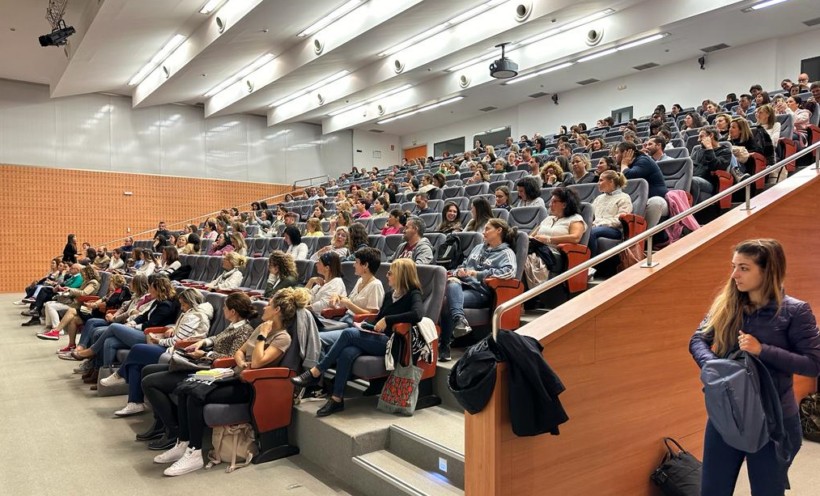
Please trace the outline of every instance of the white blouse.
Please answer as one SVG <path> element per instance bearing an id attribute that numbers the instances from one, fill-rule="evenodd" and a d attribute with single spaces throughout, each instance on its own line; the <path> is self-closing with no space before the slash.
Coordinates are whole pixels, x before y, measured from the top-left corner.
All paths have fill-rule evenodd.
<path id="1" fill-rule="evenodd" d="M 330 306 L 329 304 L 331 296 L 335 294 L 342 296 L 346 296 L 347 294 L 345 285 L 341 277 L 337 277 L 320 286 L 316 285 L 311 288 L 312 298 L 311 308 L 318 314 L 319 313 Z"/>

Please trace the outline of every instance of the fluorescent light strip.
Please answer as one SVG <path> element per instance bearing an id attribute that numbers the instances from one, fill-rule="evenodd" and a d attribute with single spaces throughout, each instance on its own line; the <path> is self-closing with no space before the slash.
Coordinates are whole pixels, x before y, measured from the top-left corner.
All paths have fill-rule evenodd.
<path id="1" fill-rule="evenodd" d="M 452 18 L 447 21 L 432 28 L 390 48 L 378 54 L 379 58 L 394 54 L 422 41 L 442 32 L 447 29 L 476 16 L 481 13 L 503 3 L 508 0 L 491 0 L 482 4 Z"/>
<path id="2" fill-rule="evenodd" d="M 522 76 L 510 80 L 504 83 L 506 85 L 516 84 L 517 83 L 545 74 L 560 70 L 574 65 L 574 62 L 567 62 L 554 66 Z"/>
<path id="3" fill-rule="evenodd" d="M 360 103 L 349 105 L 328 114 L 331 117 L 335 116 L 360 108 L 384 98 L 391 96 L 412 88 L 412 84 L 407 84 L 368 99 Z"/>
<path id="4" fill-rule="evenodd" d="M 177 48 L 187 39 L 184 35 L 177 34 L 158 52 L 154 55 L 148 63 L 129 81 L 128 85 L 133 86 L 138 84 L 141 82 L 155 69 Z"/>
<path id="5" fill-rule="evenodd" d="M 609 49 L 578 59 L 577 62 L 582 63 L 603 57 L 617 52 L 626 50 L 656 41 L 657 41 L 669 35 L 669 33 L 660 33 L 655 35 L 654 35 L 628 43 L 627 44 Z"/>
<path id="6" fill-rule="evenodd" d="M 752 10 L 758 10 L 762 9 L 781 3 L 788 1 L 789 0 L 769 0 L 756 4 L 752 6 L 751 7 Z"/>
<path id="7" fill-rule="evenodd" d="M 221 83 L 204 94 L 205 98 L 210 98 L 220 92 L 249 75 L 269 62 L 274 59 L 274 55 L 269 53 L 259 58 L 236 74 L 225 80 Z"/>
<path id="8" fill-rule="evenodd" d="M 516 44 L 508 45 L 507 50 L 509 54 L 513 49 L 517 49 L 525 46 L 545 39 L 563 32 L 590 23 L 616 12 L 612 9 L 606 9 L 596 13 L 576 20 L 558 28 L 547 31 L 535 36 L 526 39 Z M 493 49 L 493 53 L 483 56 L 475 58 L 463 63 L 447 69 L 447 72 L 455 72 L 479 63 L 493 59 L 496 55 Z"/>
<path id="9" fill-rule="evenodd" d="M 317 32 L 360 6 L 364 3 L 363 0 L 350 0 L 339 8 L 329 13 L 298 34 L 299 37 L 307 37 Z"/>
<path id="10" fill-rule="evenodd" d="M 223 0 L 210 0 L 200 9 L 199 13 L 208 15 L 213 12 L 219 5 Z"/>
<path id="11" fill-rule="evenodd" d="M 351 73 L 348 70 L 343 70 L 302 90 L 296 92 L 269 105 L 269 108 L 280 106 L 302 96 L 320 88 L 346 76 Z"/>
<path id="12" fill-rule="evenodd" d="M 407 117 L 436 108 L 461 100 L 465 97 L 463 96 L 458 96 L 453 98 L 419 108 L 418 109 L 401 114 L 377 122 L 378 125 L 384 124 Z"/>

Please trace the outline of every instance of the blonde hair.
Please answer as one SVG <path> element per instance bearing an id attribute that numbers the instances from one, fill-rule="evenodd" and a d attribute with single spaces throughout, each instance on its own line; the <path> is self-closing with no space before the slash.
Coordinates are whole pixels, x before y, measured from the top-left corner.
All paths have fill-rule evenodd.
<path id="1" fill-rule="evenodd" d="M 243 248 L 247 250 L 247 245 L 245 242 L 244 237 L 240 233 L 236 231 L 230 234 L 231 245 L 233 245 L 234 249 L 238 250 Z"/>
<path id="2" fill-rule="evenodd" d="M 737 347 L 738 340 L 738 331 L 743 329 L 743 315 L 755 309 L 747 292 L 739 291 L 734 281 L 730 278 L 712 304 L 702 332 L 713 335 L 713 350 L 719 356 L 725 356 Z M 734 253 L 750 257 L 763 273 L 763 283 L 761 291 L 767 301 L 775 301 L 779 312 L 784 294 L 783 290 L 786 268 L 786 260 L 782 245 L 775 239 L 754 239 L 741 242 L 735 247 Z"/>
<path id="3" fill-rule="evenodd" d="M 421 285 L 419 280 L 415 262 L 409 258 L 401 258 L 392 262 L 390 266 L 390 270 L 393 274 L 395 286 L 394 290 L 398 294 L 403 295 L 414 289 L 421 289 Z"/>
<path id="4" fill-rule="evenodd" d="M 117 288 L 121 288 L 125 286 L 126 282 L 126 281 L 123 275 L 119 274 L 115 274 L 111 276 L 110 285 L 113 287 Z"/>
<path id="5" fill-rule="evenodd" d="M 627 184 L 627 179 L 622 173 L 611 170 L 606 170 L 599 176 L 603 179 L 611 180 L 617 188 L 624 188 Z"/>
<path id="6" fill-rule="evenodd" d="M 238 268 L 240 269 L 245 266 L 247 261 L 246 257 L 245 257 L 234 251 L 232 251 L 225 254 L 224 258 L 228 260 L 234 268 Z"/>
<path id="7" fill-rule="evenodd" d="M 148 292 L 148 277 L 143 274 L 136 274 L 131 280 L 130 284 L 130 288 L 132 292 L 132 297 L 140 297 L 144 295 Z"/>
<path id="8" fill-rule="evenodd" d="M 556 176 L 559 181 L 563 179 L 563 175 L 564 171 L 560 165 L 557 161 L 547 161 L 541 168 L 540 172 L 542 179 L 546 182 L 547 171 L 551 166 L 554 170 Z"/>
<path id="9" fill-rule="evenodd" d="M 168 277 L 164 275 L 152 274 L 148 280 L 150 286 L 154 288 L 157 294 L 156 300 L 160 301 L 169 300 L 175 297 L 176 292 Z"/>
<path id="10" fill-rule="evenodd" d="M 307 233 L 318 232 L 322 232 L 321 221 L 317 218 L 309 218 L 306 223 L 306 229 Z"/>
<path id="11" fill-rule="evenodd" d="M 311 294 L 307 289 L 301 288 L 284 288 L 277 291 L 271 299 L 271 303 L 274 307 L 278 307 L 281 311 L 282 325 L 286 328 L 290 326 L 295 319 L 297 310 L 302 309 L 309 305 L 311 300 Z"/>
<path id="12" fill-rule="evenodd" d="M 93 280 L 99 281 L 100 278 L 97 269 L 92 265 L 90 264 L 85 266 L 81 269 L 81 273 L 84 280 L 84 285 Z"/>

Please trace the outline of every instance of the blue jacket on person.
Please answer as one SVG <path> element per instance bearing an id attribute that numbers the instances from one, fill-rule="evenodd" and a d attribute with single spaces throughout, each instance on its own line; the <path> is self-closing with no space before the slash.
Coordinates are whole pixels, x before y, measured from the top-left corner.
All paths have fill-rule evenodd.
<path id="1" fill-rule="evenodd" d="M 798 415 L 798 407 L 793 390 L 793 374 L 815 377 L 820 375 L 820 338 L 815 318 L 808 303 L 789 296 L 784 296 L 779 312 L 775 301 L 771 301 L 766 305 L 744 316 L 742 331 L 755 337 L 762 344 L 762 350 L 758 358 L 765 365 L 771 376 L 779 395 L 784 419 Z M 690 339 L 689 350 L 701 369 L 708 360 L 719 358 L 711 349 L 714 337 L 712 332 L 702 332 L 706 319 Z"/>
<path id="2" fill-rule="evenodd" d="M 623 171 L 624 176 L 628 179 L 644 178 L 648 184 L 648 193 L 649 197 L 657 197 L 665 198 L 668 191 L 663 174 L 655 161 L 650 157 L 642 153 L 637 153 L 631 165 Z"/>

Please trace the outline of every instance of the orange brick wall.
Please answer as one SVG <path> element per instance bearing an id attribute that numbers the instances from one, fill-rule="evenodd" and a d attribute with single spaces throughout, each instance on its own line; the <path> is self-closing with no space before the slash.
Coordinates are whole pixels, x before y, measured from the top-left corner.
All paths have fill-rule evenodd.
<path id="1" fill-rule="evenodd" d="M 256 200 L 282 194 L 292 189 L 288 184 L 250 183 L 202 179 L 5 165 L 0 165 L 0 183 L 3 191 L 0 197 L 0 207 L 9 222 L 0 239 L 0 292 L 20 292 L 31 280 L 43 276 L 51 257 L 61 254 L 68 233 L 76 233 L 79 245 L 86 241 L 95 246 L 126 236 L 128 226 L 137 239 L 151 236 L 147 233 L 141 236 L 136 234 L 156 227 L 158 220 L 165 220 L 171 230 L 180 229 L 183 221 L 231 206 L 243 207 Z M 109 243 L 109 249 L 122 243 Z M 124 196 L 125 191 L 133 192 L 131 196 Z"/>

